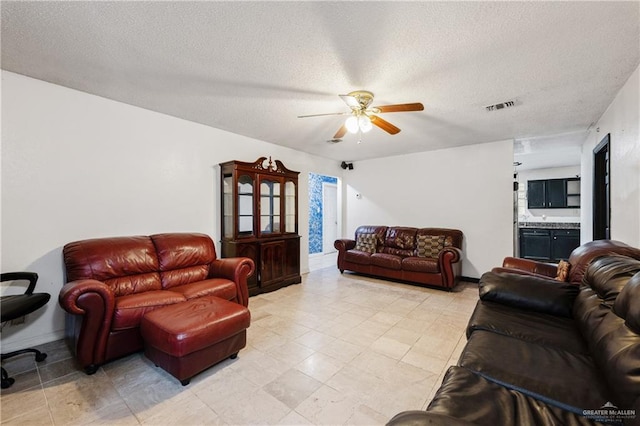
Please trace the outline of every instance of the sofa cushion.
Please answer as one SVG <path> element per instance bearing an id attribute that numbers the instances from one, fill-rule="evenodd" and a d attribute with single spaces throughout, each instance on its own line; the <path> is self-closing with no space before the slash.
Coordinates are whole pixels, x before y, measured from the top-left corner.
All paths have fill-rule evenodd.
<path id="1" fill-rule="evenodd" d="M 355 250 L 349 250 L 345 253 L 344 257 L 345 261 L 357 264 L 368 265 L 371 263 L 371 258 L 372 254 L 371 253 L 359 251 L 354 249 Z"/>
<path id="2" fill-rule="evenodd" d="M 408 271 L 416 272 L 435 273 L 439 273 L 440 271 L 438 261 L 435 259 L 420 257 L 407 257 L 402 259 L 402 269 Z"/>
<path id="3" fill-rule="evenodd" d="M 144 314 L 160 307 L 182 302 L 187 300 L 183 294 L 172 291 L 162 290 L 158 290 L 122 296 L 115 299 L 115 306 L 111 330 L 115 331 L 125 329 L 138 327 Z"/>
<path id="4" fill-rule="evenodd" d="M 599 373 L 591 357 L 585 354 L 573 353 L 553 346 L 541 345 L 494 333 L 480 330 L 473 332 L 459 360 L 458 365 L 469 369 L 493 381 L 506 384 L 531 395 L 535 394 L 574 407 L 586 409 L 601 407 L 610 400 L 609 392 Z"/>
<path id="5" fill-rule="evenodd" d="M 160 275 L 163 288 L 168 289 L 172 287 L 206 279 L 209 272 L 209 266 L 216 258 L 215 248 L 210 237 L 204 234 L 169 233 L 171 234 L 158 234 L 150 236 L 157 251 Z"/>
<path id="6" fill-rule="evenodd" d="M 582 284 L 584 274 L 587 268 L 594 259 L 605 256 L 627 256 L 636 259 L 640 259 L 640 249 L 628 245 L 619 241 L 611 240 L 595 240 L 584 244 L 573 250 L 568 260 L 571 266 L 569 272 L 568 282 L 578 285 Z"/>
<path id="7" fill-rule="evenodd" d="M 620 407 L 627 408 L 640 396 L 640 324 L 640 303 L 640 261 L 622 256 L 609 256 L 595 260 L 586 270 L 584 278 L 589 287 L 584 286 L 576 303 L 576 317 L 590 348 L 596 363 L 602 371 L 615 395 L 612 402 Z"/>
<path id="8" fill-rule="evenodd" d="M 161 290 L 161 283 L 160 274 L 155 272 L 118 277 L 104 280 L 104 283 L 112 289 L 116 297 L 156 290 Z"/>
<path id="9" fill-rule="evenodd" d="M 617 405 L 626 406 L 640 394 L 640 372 L 638 368 L 640 356 L 640 336 L 629 324 L 633 325 L 633 315 L 623 307 L 628 304 L 637 304 L 637 298 L 631 303 L 629 296 L 639 296 L 634 291 L 636 284 L 635 276 L 640 270 L 640 261 L 622 256 L 606 256 L 593 261 L 586 270 L 584 276 L 584 283 L 574 305 L 574 316 L 581 331 L 588 344 L 596 363 L 603 372 L 616 396 L 612 402 Z"/>
<path id="10" fill-rule="evenodd" d="M 478 425 L 594 425 L 592 421 L 576 413 L 557 407 L 515 390 L 490 381 L 464 368 L 453 366 L 447 370 L 441 386 L 427 408 L 427 413 L 437 413 L 454 417 Z M 414 425 L 431 423 L 416 423 Z"/>
<path id="11" fill-rule="evenodd" d="M 232 300 L 236 299 L 237 293 L 237 286 L 233 281 L 221 278 L 215 278 L 191 283 L 173 287 L 170 290 L 176 292 L 183 294 L 188 300 L 190 299 L 207 296 L 215 296 L 227 300 Z"/>
<path id="12" fill-rule="evenodd" d="M 74 281 L 84 279 L 93 279 L 104 282 L 112 288 L 116 297 L 134 293 L 162 289 L 160 278 L 158 273 L 159 265 L 154 245 L 149 237 L 143 236 L 100 238 L 73 242 L 65 245 L 63 249 L 64 262 L 66 267 L 67 281 Z"/>
<path id="13" fill-rule="evenodd" d="M 401 270 L 402 257 L 390 254 L 380 253 L 376 253 L 371 256 L 371 265 L 396 270 Z"/>
<path id="14" fill-rule="evenodd" d="M 567 283 L 562 283 L 554 280 L 519 274 L 487 272 L 481 276 L 479 286 L 480 300 L 497 302 L 521 309 L 571 318 L 574 301 L 579 291 L 577 286 Z"/>
<path id="15" fill-rule="evenodd" d="M 445 247 L 445 237 L 441 235 L 418 235 L 416 238 L 416 256 L 421 257 L 432 258 L 437 259 L 441 250 Z"/>
<path id="16" fill-rule="evenodd" d="M 421 228 L 417 230 L 416 237 L 425 235 L 440 236 L 444 236 L 444 246 L 447 247 L 451 246 L 457 248 L 462 249 L 462 245 L 463 237 L 462 231 L 454 229 L 442 228 Z"/>
<path id="17" fill-rule="evenodd" d="M 383 246 L 381 252 L 388 254 L 400 256 L 412 256 L 415 249 L 415 237 L 417 229 L 410 227 L 389 227 L 387 230 Z"/>
<path id="18" fill-rule="evenodd" d="M 494 302 L 479 300 L 467 326 L 467 337 L 477 330 L 484 330 L 543 345 L 549 345 L 572 352 L 588 354 L 588 348 L 573 319 L 524 310 Z"/>
<path id="19" fill-rule="evenodd" d="M 372 254 L 376 252 L 377 246 L 377 238 L 376 234 L 370 233 L 363 233 L 357 235 L 356 240 L 355 250 Z"/>
<path id="20" fill-rule="evenodd" d="M 640 303 L 637 302 L 640 300 L 640 273 L 636 273 L 628 282 L 626 286 L 621 291 L 614 304 L 613 311 L 621 318 L 625 319 L 625 326 L 626 326 L 637 334 L 640 334 Z"/>
<path id="21" fill-rule="evenodd" d="M 209 274 L 210 264 L 204 265 L 197 265 L 185 267 L 180 269 L 170 270 L 160 272 L 161 282 L 162 280 L 163 289 L 169 290 L 175 287 L 195 282 L 206 280 Z"/>

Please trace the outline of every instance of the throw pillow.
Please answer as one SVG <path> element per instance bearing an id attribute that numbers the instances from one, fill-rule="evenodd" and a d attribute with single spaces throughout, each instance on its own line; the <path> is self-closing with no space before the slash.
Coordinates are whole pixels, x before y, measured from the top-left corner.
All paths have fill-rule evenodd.
<path id="1" fill-rule="evenodd" d="M 440 235 L 417 235 L 417 257 L 437 258 L 440 252 L 444 247 L 445 241 L 445 237 Z"/>
<path id="2" fill-rule="evenodd" d="M 365 233 L 357 235 L 355 250 L 356 250 L 373 254 L 376 252 L 377 244 L 377 238 L 376 234 L 370 233 Z"/>
<path id="3" fill-rule="evenodd" d="M 556 280 L 563 282 L 566 282 L 568 278 L 568 274 L 570 266 L 570 265 L 567 261 L 561 260 L 558 264 L 557 271 Z"/>
<path id="4" fill-rule="evenodd" d="M 445 238 L 444 245 L 445 247 L 449 247 L 453 246 L 452 236 L 448 236 Z"/>

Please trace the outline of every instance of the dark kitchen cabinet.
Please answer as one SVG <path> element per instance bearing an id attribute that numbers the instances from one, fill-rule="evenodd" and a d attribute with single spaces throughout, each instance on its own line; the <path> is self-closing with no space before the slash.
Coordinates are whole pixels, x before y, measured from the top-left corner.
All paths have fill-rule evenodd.
<path id="1" fill-rule="evenodd" d="M 580 178 L 569 178 L 566 179 L 528 180 L 527 185 L 528 209 L 553 208 L 580 208 Z"/>
<path id="2" fill-rule="evenodd" d="M 575 229 L 565 230 L 553 230 L 551 236 L 551 259 L 556 260 L 566 260 L 572 251 L 580 245 L 580 231 Z"/>
<path id="3" fill-rule="evenodd" d="M 520 257 L 528 259 L 546 262 L 556 262 L 560 260 L 566 260 L 574 249 L 580 245 L 580 231 L 576 229 L 552 229 L 530 228 L 520 228 Z"/>
<path id="4" fill-rule="evenodd" d="M 300 267 L 300 237 L 298 233 L 298 172 L 289 170 L 279 161 L 272 162 L 270 158 L 262 157 L 252 163 L 233 161 L 220 164 L 221 172 L 221 201 L 222 257 L 248 257 L 254 260 L 257 270 L 248 280 L 249 294 L 254 295 L 279 289 L 284 286 L 301 282 Z"/>
<path id="5" fill-rule="evenodd" d="M 551 239 L 550 230 L 542 229 L 528 229 L 520 229 L 520 257 L 533 260 L 544 261 L 549 261 L 551 254 Z"/>
<path id="6" fill-rule="evenodd" d="M 528 209 L 537 208 L 546 208 L 546 181 L 542 180 L 536 180 L 534 181 L 528 181 L 527 187 Z"/>
<path id="7" fill-rule="evenodd" d="M 567 208 L 566 195 L 566 179 L 551 179 L 546 181 L 547 197 L 547 208 Z"/>

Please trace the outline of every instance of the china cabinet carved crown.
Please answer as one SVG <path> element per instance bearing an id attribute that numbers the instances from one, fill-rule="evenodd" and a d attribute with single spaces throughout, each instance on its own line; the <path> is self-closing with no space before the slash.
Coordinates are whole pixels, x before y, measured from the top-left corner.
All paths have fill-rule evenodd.
<path id="1" fill-rule="evenodd" d="M 292 284 L 301 282 L 300 269 L 300 237 L 298 233 L 298 172 L 287 169 L 282 162 L 261 157 L 254 162 L 231 161 L 220 164 L 221 174 L 221 203 L 222 257 L 248 257 L 254 260 L 258 271 L 248 281 L 250 295 L 271 291 Z"/>

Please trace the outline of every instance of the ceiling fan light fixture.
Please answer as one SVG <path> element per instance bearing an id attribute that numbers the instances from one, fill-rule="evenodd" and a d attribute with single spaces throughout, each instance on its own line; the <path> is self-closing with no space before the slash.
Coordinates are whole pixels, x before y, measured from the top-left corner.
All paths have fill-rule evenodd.
<path id="1" fill-rule="evenodd" d="M 349 132 L 353 134 L 357 133 L 359 129 L 359 125 L 358 118 L 355 116 L 350 116 L 345 122 L 345 126 Z"/>
<path id="2" fill-rule="evenodd" d="M 363 133 L 367 133 L 371 130 L 373 126 L 370 118 L 366 115 L 361 115 L 358 119 L 358 124 L 360 129 Z"/>
<path id="3" fill-rule="evenodd" d="M 400 129 L 382 118 L 377 114 L 384 113 L 423 111 L 424 107 L 422 103 L 409 103 L 378 106 L 371 106 L 374 97 L 372 92 L 362 90 L 358 90 L 339 96 L 351 110 L 350 112 L 338 112 L 297 116 L 301 118 L 337 115 L 348 115 L 347 119 L 334 135 L 333 140 L 340 140 L 347 133 L 355 134 L 360 133 L 360 138 L 358 143 L 360 143 L 363 133 L 367 133 L 375 126 L 391 135 L 399 133 Z"/>

